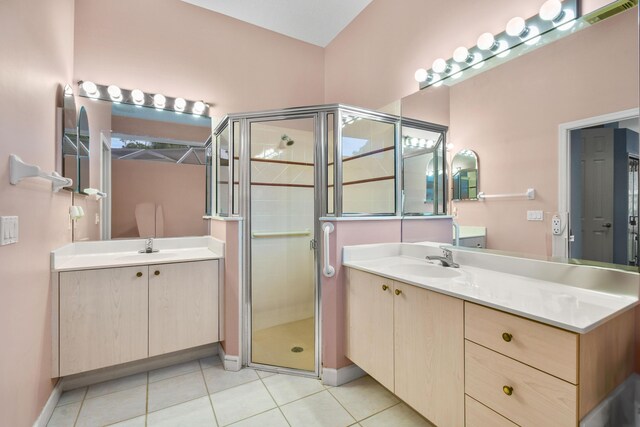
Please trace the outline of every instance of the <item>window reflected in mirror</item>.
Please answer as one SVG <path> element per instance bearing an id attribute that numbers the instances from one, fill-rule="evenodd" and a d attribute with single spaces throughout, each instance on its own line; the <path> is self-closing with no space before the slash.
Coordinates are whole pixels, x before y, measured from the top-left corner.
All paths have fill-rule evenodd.
<path id="1" fill-rule="evenodd" d="M 452 195 L 452 200 L 478 200 L 478 178 L 479 172 L 478 157 L 476 153 L 471 150 L 463 149 L 454 155 L 451 166 L 452 184 L 453 188 Z"/>

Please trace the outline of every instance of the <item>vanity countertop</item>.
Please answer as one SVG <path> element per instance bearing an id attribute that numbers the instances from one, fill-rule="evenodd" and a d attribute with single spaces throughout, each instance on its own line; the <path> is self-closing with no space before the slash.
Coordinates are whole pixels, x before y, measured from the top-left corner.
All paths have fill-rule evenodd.
<path id="1" fill-rule="evenodd" d="M 470 253 L 454 249 L 454 260 L 462 265 L 459 269 L 447 268 L 432 264 L 423 258 L 427 255 L 440 255 L 442 251 L 435 247 L 401 244 L 345 246 L 343 265 L 497 309 L 578 333 L 587 333 L 611 318 L 639 304 L 640 274 L 582 266 L 571 266 L 559 264 L 534 260 L 514 259 L 523 274 L 540 271 L 540 276 L 514 274 L 507 265 L 510 257 L 502 257 L 501 261 L 507 271 L 498 271 L 491 268 L 495 263 L 494 255 L 487 255 L 476 252 Z M 592 281 L 586 281 L 581 284 L 573 283 L 563 283 L 561 278 L 576 274 L 578 283 L 585 273 L 594 276 Z M 593 281 L 604 280 L 608 282 L 599 287 Z"/>
<path id="2" fill-rule="evenodd" d="M 61 247 L 51 253 L 51 269 L 55 272 L 103 268 L 125 267 L 129 266 L 210 260 L 224 258 L 224 243 L 210 237 L 190 237 L 188 238 L 162 238 L 154 239 L 154 249 L 158 249 L 158 252 L 150 253 L 138 253 L 144 246 L 144 239 L 102 241 L 92 242 L 78 242 Z"/>

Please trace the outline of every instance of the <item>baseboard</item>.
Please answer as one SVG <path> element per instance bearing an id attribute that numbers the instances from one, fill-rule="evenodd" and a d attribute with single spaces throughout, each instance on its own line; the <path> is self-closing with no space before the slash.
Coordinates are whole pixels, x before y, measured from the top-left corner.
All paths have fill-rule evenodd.
<path id="1" fill-rule="evenodd" d="M 328 368 L 322 368 L 322 381 L 324 385 L 334 386 L 336 387 L 347 383 L 366 375 L 366 372 L 354 364 L 338 369 Z"/>
<path id="2" fill-rule="evenodd" d="M 69 390 L 90 385 L 160 368 L 212 356 L 218 354 L 219 344 L 215 343 L 181 351 L 132 362 L 124 364 L 82 373 L 64 377 L 63 390 Z"/>
<path id="3" fill-rule="evenodd" d="M 62 379 L 57 382 L 52 391 L 46 403 L 38 417 L 34 423 L 32 427 L 46 427 L 47 424 L 53 413 L 53 412 L 57 405 L 63 390 L 63 384 L 64 380 Z"/>
<path id="4" fill-rule="evenodd" d="M 225 370 L 230 371 L 239 371 L 242 367 L 241 361 L 239 356 L 228 355 L 227 356 L 221 344 L 219 350 L 220 359 L 222 360 L 223 364 Z"/>

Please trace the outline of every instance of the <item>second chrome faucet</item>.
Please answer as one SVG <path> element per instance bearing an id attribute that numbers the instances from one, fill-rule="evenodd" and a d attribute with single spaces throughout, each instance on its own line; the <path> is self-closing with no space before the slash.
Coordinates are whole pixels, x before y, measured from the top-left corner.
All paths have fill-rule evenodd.
<path id="1" fill-rule="evenodd" d="M 426 256 L 426 260 L 437 260 L 445 267 L 460 268 L 459 264 L 455 263 L 453 260 L 453 254 L 451 250 L 444 247 L 441 247 L 443 254 L 442 256 Z"/>

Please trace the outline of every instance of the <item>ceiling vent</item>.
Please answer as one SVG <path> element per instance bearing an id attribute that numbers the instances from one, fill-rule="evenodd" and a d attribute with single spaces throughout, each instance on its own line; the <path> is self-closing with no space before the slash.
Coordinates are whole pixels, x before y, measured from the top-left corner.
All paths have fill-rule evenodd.
<path id="1" fill-rule="evenodd" d="M 638 5 L 638 0 L 617 0 L 604 7 L 584 16 L 584 20 L 585 20 L 590 24 L 594 24 L 601 21 L 632 8 Z"/>

